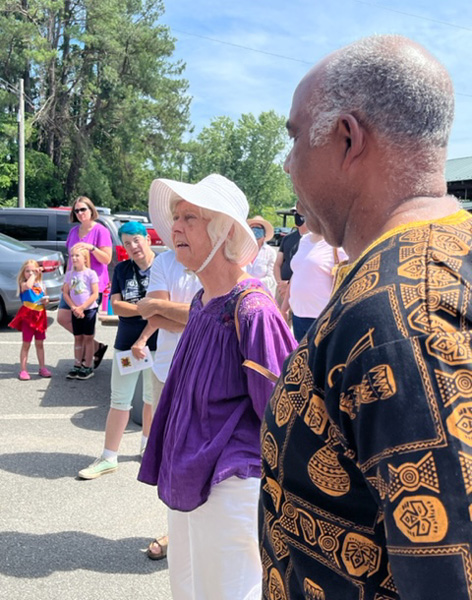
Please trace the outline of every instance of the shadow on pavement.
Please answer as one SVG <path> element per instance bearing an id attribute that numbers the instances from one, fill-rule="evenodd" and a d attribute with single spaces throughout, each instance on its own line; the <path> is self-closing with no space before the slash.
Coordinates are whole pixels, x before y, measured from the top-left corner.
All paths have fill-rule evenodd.
<path id="1" fill-rule="evenodd" d="M 155 561 L 149 560 L 143 551 L 149 543 L 149 538 L 127 538 L 114 540 L 76 531 L 68 531 L 36 535 L 9 531 L 0 532 L 0 573 L 7 576 L 25 578 L 40 578 L 49 576 L 58 571 L 86 570 L 106 573 L 129 574 L 148 574 L 167 569 L 167 560 Z M 142 558 L 138 555 L 142 551 Z"/>
<path id="2" fill-rule="evenodd" d="M 48 380 L 48 385 L 41 400 L 41 407 L 84 407 L 105 406 L 108 410 L 110 398 L 110 390 L 111 360 L 104 360 L 91 379 L 85 380 L 70 380 L 65 377 L 73 365 L 73 359 L 69 360 L 60 360 L 56 366 L 52 369 L 53 373 L 52 379 Z"/>
<path id="3" fill-rule="evenodd" d="M 108 404 L 105 406 L 99 406 L 94 408 L 83 410 L 75 414 L 71 419 L 71 423 L 75 426 L 79 428 L 91 431 L 105 431 L 106 419 L 109 408 Z M 142 430 L 141 429 L 140 425 L 135 423 L 130 416 L 127 426 L 125 430 L 124 434 Z"/>
<path id="4" fill-rule="evenodd" d="M 74 478 L 81 482 L 76 475 L 79 470 L 84 468 L 93 462 L 98 457 L 92 456 L 71 454 L 59 452 L 55 453 L 25 452 L 21 453 L 2 454 L 0 457 L 0 469 L 12 473 L 23 476 L 53 480 L 64 478 Z M 119 455 L 119 464 L 127 462 L 139 462 L 138 455 Z"/>
<path id="5" fill-rule="evenodd" d="M 74 364 L 73 358 L 61 360 L 53 367 L 46 361 L 47 366 L 52 370 L 52 377 L 48 379 L 41 378 L 38 373 L 38 366 L 34 348 L 32 347 L 29 353 L 28 371 L 32 380 L 20 382 L 25 389 L 36 382 L 47 382 L 48 386 L 42 400 L 41 406 L 79 406 L 85 403 L 89 405 L 98 404 L 102 401 L 109 402 L 110 391 L 111 359 L 104 359 L 92 378 L 85 381 L 69 380 L 65 377 Z M 0 380 L 7 379 L 18 379 L 20 350 L 15 345 L 12 349 L 12 362 L 6 363 L 0 363 Z"/>

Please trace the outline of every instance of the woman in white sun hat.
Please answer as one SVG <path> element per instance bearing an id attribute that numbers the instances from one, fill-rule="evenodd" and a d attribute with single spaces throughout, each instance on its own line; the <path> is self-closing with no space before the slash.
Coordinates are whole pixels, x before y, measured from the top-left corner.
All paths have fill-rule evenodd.
<path id="1" fill-rule="evenodd" d="M 259 250 L 257 255 L 253 261 L 247 265 L 246 269 L 249 274 L 259 279 L 269 290 L 275 296 L 277 284 L 275 278 L 274 269 L 276 258 L 276 251 L 266 243 L 273 238 L 274 230 L 270 222 L 258 215 L 247 220 L 248 225 L 250 226 L 257 240 Z"/>
<path id="2" fill-rule="evenodd" d="M 257 279 L 251 278 L 243 269 L 257 254 L 257 243 L 247 222 L 248 203 L 242 191 L 225 177 L 213 174 L 196 184 L 160 179 L 154 181 L 150 188 L 149 210 L 153 224 L 163 241 L 175 251 L 177 259 L 188 269 L 196 273 L 203 287 L 192 300 L 188 322 L 177 347 L 155 416 L 138 478 L 143 482 L 158 486 L 159 497 L 168 507 L 169 548 L 168 553 L 171 587 L 174 600 L 242 600 L 250 593 L 257 593 L 262 578 L 257 536 L 257 511 L 260 477 L 260 428 L 262 416 L 285 358 L 296 344 L 276 305 Z"/>

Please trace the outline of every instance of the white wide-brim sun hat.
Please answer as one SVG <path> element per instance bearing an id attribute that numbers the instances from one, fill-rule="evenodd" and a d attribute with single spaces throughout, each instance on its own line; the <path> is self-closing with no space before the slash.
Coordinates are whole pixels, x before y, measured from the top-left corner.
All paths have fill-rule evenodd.
<path id="1" fill-rule="evenodd" d="M 195 184 L 190 184 L 178 181 L 166 179 L 157 179 L 152 182 L 149 193 L 149 212 L 152 223 L 156 231 L 168 248 L 174 249 L 172 241 L 172 232 L 173 216 L 171 212 L 171 203 L 175 200 L 184 200 L 198 207 L 225 214 L 233 220 L 235 226 L 243 231 L 242 244 L 239 249 L 240 258 L 239 265 L 244 266 L 251 262 L 258 252 L 258 244 L 252 231 L 246 221 L 249 210 L 247 198 L 241 190 L 231 181 L 223 176 L 216 174 L 211 174 Z"/>

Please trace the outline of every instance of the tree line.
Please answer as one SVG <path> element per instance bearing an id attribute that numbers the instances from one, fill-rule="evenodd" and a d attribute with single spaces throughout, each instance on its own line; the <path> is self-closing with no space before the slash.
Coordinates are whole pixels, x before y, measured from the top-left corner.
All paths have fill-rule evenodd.
<path id="1" fill-rule="evenodd" d="M 259 115 L 243 114 L 238 121 L 218 115 L 195 137 L 191 138 L 190 103 L 184 63 L 173 58 L 176 40 L 162 20 L 165 8 L 161 0 L 0 0 L 0 206 L 17 205 L 17 122 L 18 98 L 14 90 L 20 79 L 24 80 L 26 120 L 26 202 L 28 206 L 46 207 L 67 204 L 78 194 L 90 195 L 96 204 L 117 210 L 146 209 L 148 188 L 153 178 L 165 177 L 194 182 L 214 171 L 233 179 L 245 192 L 250 202 L 252 214 L 261 213 L 274 220 L 274 208 L 293 206 L 294 196 L 289 181 L 281 166 L 287 142 L 284 117 L 270 110 Z"/>

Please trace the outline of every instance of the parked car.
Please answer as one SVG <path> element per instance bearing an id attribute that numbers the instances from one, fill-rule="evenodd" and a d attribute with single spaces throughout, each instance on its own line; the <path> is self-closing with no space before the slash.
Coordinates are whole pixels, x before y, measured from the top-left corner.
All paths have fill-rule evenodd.
<path id="1" fill-rule="evenodd" d="M 471 213 L 472 213 L 472 201 L 461 201 L 461 207 Z"/>
<path id="2" fill-rule="evenodd" d="M 122 212 L 116 213 L 115 212 L 113 216 L 123 222 L 126 222 L 131 220 L 140 222 L 145 223 L 149 223 L 150 221 L 147 215 L 138 213 L 124 211 Z"/>
<path id="3" fill-rule="evenodd" d="M 151 245 L 153 248 L 154 252 L 159 252 L 163 250 L 167 249 L 164 244 L 164 243 L 157 233 L 152 224 L 153 223 L 142 223 L 146 228 L 151 240 Z"/>
<path id="4" fill-rule="evenodd" d="M 62 253 L 58 251 L 49 251 L 31 246 L 6 235 L 0 233 L 0 322 L 5 321 L 8 315 L 14 315 L 21 306 L 21 301 L 17 293 L 17 276 L 23 263 L 29 259 L 35 259 L 43 269 L 42 277 L 46 287 L 49 298 L 48 309 L 55 309 L 59 304 L 64 277 L 64 259 Z"/>
<path id="5" fill-rule="evenodd" d="M 294 228 L 288 227 L 275 227 L 274 230 L 274 235 L 273 237 L 268 243 L 275 246 L 280 246 L 280 245 L 282 238 L 289 234 L 292 230 Z"/>
<path id="6" fill-rule="evenodd" d="M 56 209 L 26 208 L 0 208 L 0 233 L 10 236 L 33 246 L 55 251 L 59 251 L 63 254 L 65 263 L 67 266 L 68 256 L 66 242 L 69 231 L 76 223 L 69 222 L 70 207 L 60 207 Z M 113 247 L 112 261 L 109 266 L 110 280 L 116 263 L 128 259 L 128 254 L 122 245 L 118 235 L 118 230 L 121 223 L 109 215 L 99 214 L 97 221 L 106 227 L 110 233 Z"/>
<path id="7" fill-rule="evenodd" d="M 146 216 L 129 212 L 122 212 L 120 213 L 116 213 L 112 216 L 123 224 L 132 220 L 141 222 L 147 230 L 151 240 L 151 245 L 155 253 L 158 253 L 167 249 L 152 224 Z"/>

